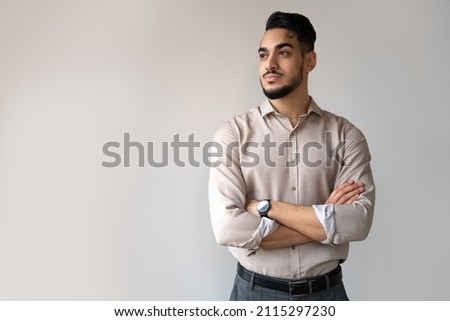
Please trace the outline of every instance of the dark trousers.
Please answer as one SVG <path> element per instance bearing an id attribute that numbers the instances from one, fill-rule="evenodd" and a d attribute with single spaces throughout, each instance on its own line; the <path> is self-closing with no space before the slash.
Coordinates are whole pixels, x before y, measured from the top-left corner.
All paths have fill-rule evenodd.
<path id="1" fill-rule="evenodd" d="M 325 290 L 310 294 L 299 296 L 290 296 L 289 293 L 276 290 L 259 286 L 250 281 L 247 281 L 238 275 L 236 276 L 232 292 L 230 296 L 230 301 L 349 301 L 344 285 L 342 281 L 336 285 Z"/>

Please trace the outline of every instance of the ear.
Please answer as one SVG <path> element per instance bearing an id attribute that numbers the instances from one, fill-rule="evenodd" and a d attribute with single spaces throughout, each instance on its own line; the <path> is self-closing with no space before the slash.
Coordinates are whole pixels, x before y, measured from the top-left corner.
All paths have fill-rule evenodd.
<path id="1" fill-rule="evenodd" d="M 310 72 L 315 68 L 317 60 L 317 55 L 315 51 L 310 51 L 312 52 L 307 53 L 304 58 L 304 69 L 306 72 Z"/>

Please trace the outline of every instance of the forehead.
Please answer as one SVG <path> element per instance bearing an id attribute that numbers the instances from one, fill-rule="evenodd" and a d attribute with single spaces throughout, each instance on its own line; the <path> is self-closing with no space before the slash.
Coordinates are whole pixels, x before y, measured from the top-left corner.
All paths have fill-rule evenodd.
<path id="1" fill-rule="evenodd" d="M 261 39 L 260 44 L 260 48 L 264 48 L 269 49 L 275 48 L 277 45 L 285 43 L 290 44 L 294 48 L 299 48 L 300 46 L 299 42 L 296 36 L 290 32 L 286 29 L 278 28 L 270 29 L 265 32 Z"/>

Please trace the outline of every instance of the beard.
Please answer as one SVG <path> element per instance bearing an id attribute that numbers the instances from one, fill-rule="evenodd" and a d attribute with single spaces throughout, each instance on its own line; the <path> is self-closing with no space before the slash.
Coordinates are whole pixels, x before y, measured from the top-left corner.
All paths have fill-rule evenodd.
<path id="1" fill-rule="evenodd" d="M 301 69 L 297 76 L 288 84 L 284 86 L 277 88 L 271 89 L 267 89 L 262 85 L 262 81 L 260 79 L 261 86 L 264 94 L 268 99 L 273 100 L 277 99 L 282 98 L 288 95 L 300 86 L 303 80 L 303 68 L 301 68 Z M 265 74 L 270 74 L 270 72 L 269 72 Z"/>

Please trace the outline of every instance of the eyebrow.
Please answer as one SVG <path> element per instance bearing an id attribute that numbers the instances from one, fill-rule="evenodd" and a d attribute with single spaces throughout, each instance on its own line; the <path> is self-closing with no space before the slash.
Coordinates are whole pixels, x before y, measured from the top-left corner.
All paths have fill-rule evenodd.
<path id="1" fill-rule="evenodd" d="M 284 43 L 282 43 L 275 46 L 275 47 L 276 50 L 280 50 L 281 48 L 286 47 L 294 48 L 290 43 L 286 42 Z M 266 52 L 269 50 L 265 47 L 261 47 L 258 49 L 258 53 L 261 52 Z"/>

